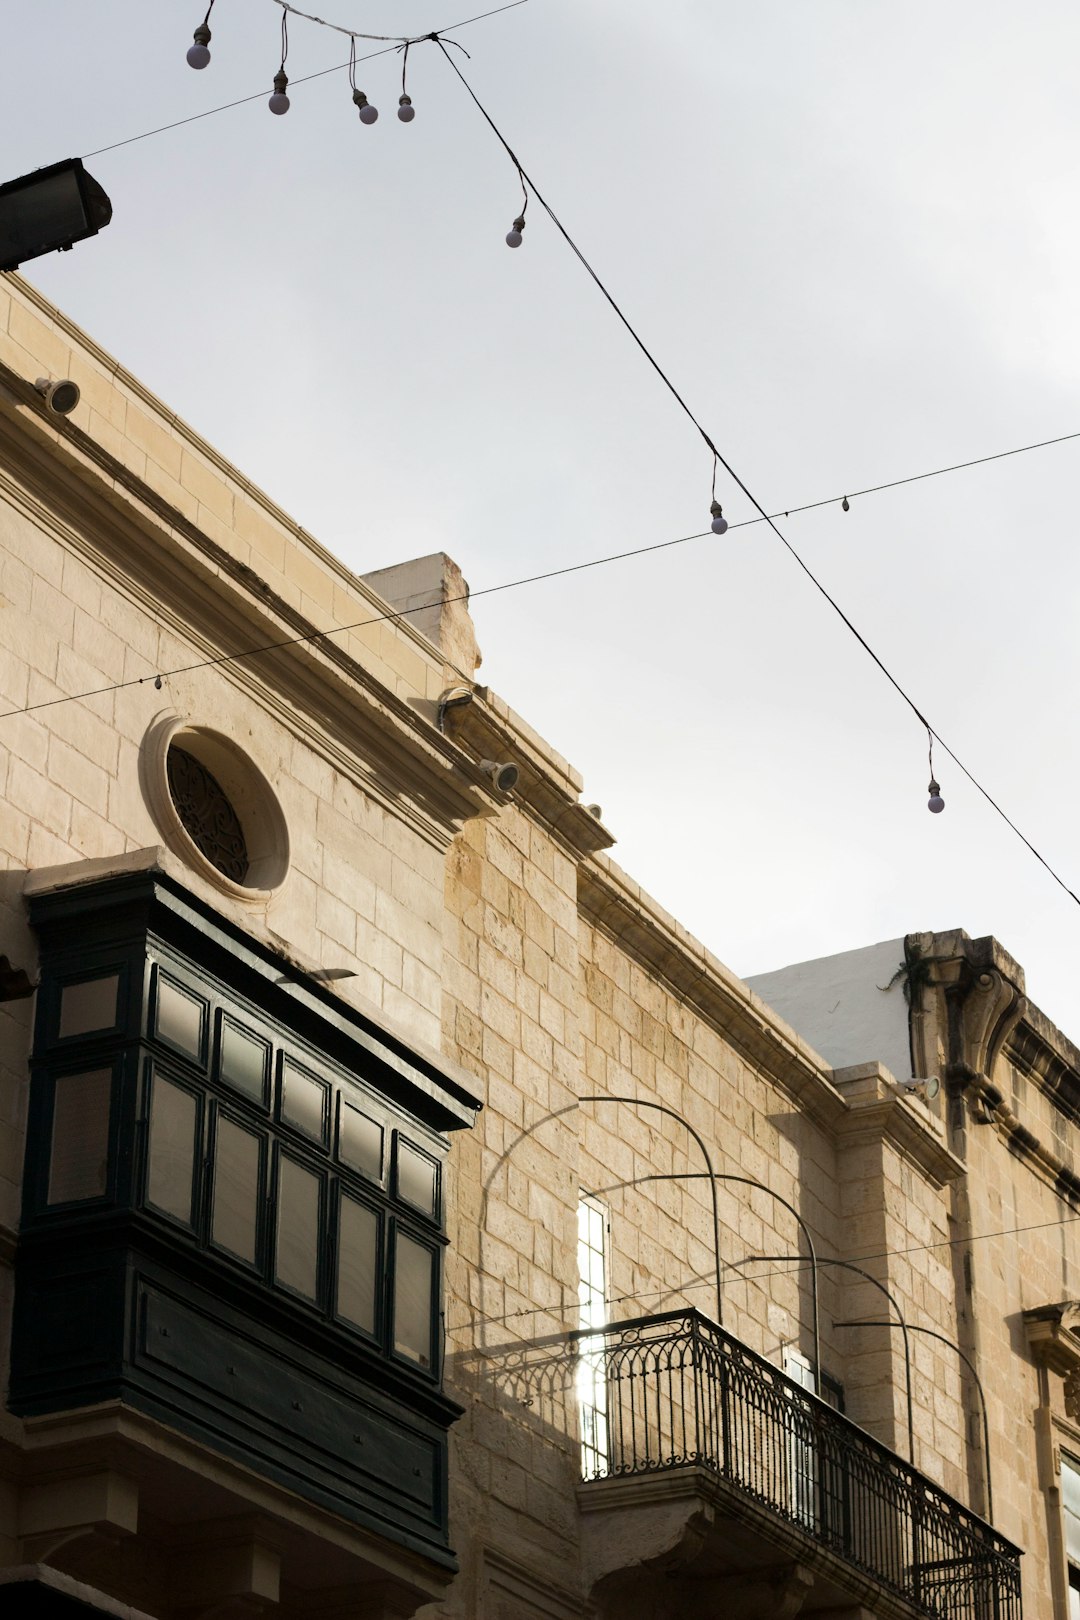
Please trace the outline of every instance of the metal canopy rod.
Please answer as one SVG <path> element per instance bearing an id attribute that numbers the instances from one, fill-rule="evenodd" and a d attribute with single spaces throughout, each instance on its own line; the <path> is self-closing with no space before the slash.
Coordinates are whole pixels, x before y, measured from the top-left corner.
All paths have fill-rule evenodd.
<path id="1" fill-rule="evenodd" d="M 683 1116 L 665 1105 L 639 1098 L 610 1094 L 580 1097 L 577 1104 L 616 1103 L 655 1110 L 679 1123 L 697 1144 L 707 1167 L 710 1183 L 713 1213 L 717 1322 L 722 1323 L 722 1300 L 719 1215 L 715 1172 L 710 1154 L 700 1134 Z"/>
<path id="2" fill-rule="evenodd" d="M 811 1267 L 812 1326 L 813 1338 L 815 1382 L 820 1387 L 821 1360 L 820 1355 L 820 1324 L 816 1249 L 810 1232 L 804 1220 L 792 1204 L 765 1184 L 752 1178 L 731 1174 L 714 1174 L 710 1172 L 682 1172 L 667 1174 L 648 1174 L 596 1190 L 593 1196 L 654 1181 L 705 1179 L 711 1174 L 713 1182 L 734 1182 L 766 1192 L 789 1211 L 799 1226 L 807 1245 Z"/>
<path id="3" fill-rule="evenodd" d="M 878 1289 L 886 1298 L 900 1320 L 887 1325 L 901 1328 L 904 1347 L 907 1421 L 909 1452 L 909 1462 L 915 1464 L 911 1363 L 908 1325 L 903 1313 L 890 1292 L 881 1282 L 861 1267 L 851 1262 L 839 1259 L 821 1258 L 817 1264 L 837 1266 L 855 1272 Z M 787 1262 L 799 1267 L 806 1263 L 790 1255 L 755 1255 L 735 1264 Z"/>
<path id="4" fill-rule="evenodd" d="M 986 1519 L 993 1524 L 993 1504 L 989 1437 L 988 1408 L 984 1387 L 972 1361 L 957 1343 L 935 1330 L 909 1323 L 909 1330 L 938 1340 L 954 1351 L 968 1368 L 979 1395 L 982 1421 L 986 1503 Z M 891 1327 L 896 1325 L 887 1321 L 845 1320 L 835 1322 L 835 1327 Z"/>

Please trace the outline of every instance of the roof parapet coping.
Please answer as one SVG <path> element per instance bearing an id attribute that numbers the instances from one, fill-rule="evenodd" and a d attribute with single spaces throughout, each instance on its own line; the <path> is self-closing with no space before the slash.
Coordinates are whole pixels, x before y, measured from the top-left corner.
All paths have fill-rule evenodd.
<path id="1" fill-rule="evenodd" d="M 510 796 L 530 810 L 579 860 L 611 846 L 616 838 L 579 799 L 583 778 L 488 687 L 456 687 L 438 709 L 443 732 L 477 760 L 508 760 L 519 767 L 519 778 Z"/>
<path id="2" fill-rule="evenodd" d="M 428 637 L 406 617 L 386 613 L 386 600 L 247 477 L 90 336 L 19 274 L 13 272 L 1 278 L 0 303 L 21 304 L 55 330 L 70 347 L 70 374 L 86 395 L 88 386 L 86 372 L 130 395 L 159 425 L 233 487 L 237 493 L 283 531 L 284 537 L 301 547 L 334 578 L 336 584 L 372 609 L 372 618 L 404 633 L 431 666 L 442 664 Z M 50 441 L 75 451 L 79 440 L 95 440 L 80 420 L 41 415 L 33 383 L 33 368 L 28 378 L 0 361 L 0 373 L 7 371 L 16 384 L 25 384 L 25 403 L 33 402 L 33 426 L 36 433 L 45 433 Z M 54 369 L 54 356 L 44 352 L 31 356 L 39 375 L 51 375 Z M 0 309 L 0 335 L 6 330 L 9 321 Z M 128 470 L 132 477 L 140 477 L 134 463 Z"/>
<path id="3" fill-rule="evenodd" d="M 838 1131 L 848 1140 L 859 1137 L 885 1140 L 924 1173 L 934 1186 L 939 1187 L 966 1174 L 966 1165 L 948 1147 L 944 1122 L 918 1097 L 909 1093 L 880 1062 L 870 1061 L 833 1070 L 831 1076 L 850 1108 Z"/>
<path id="4" fill-rule="evenodd" d="M 850 1105 L 833 1082 L 828 1064 L 753 991 L 605 854 L 597 853 L 579 869 L 579 908 L 583 917 L 614 940 L 618 947 L 648 971 L 653 972 L 731 1042 L 747 1061 L 774 1080 L 786 1094 L 827 1130 L 838 1130 Z"/>

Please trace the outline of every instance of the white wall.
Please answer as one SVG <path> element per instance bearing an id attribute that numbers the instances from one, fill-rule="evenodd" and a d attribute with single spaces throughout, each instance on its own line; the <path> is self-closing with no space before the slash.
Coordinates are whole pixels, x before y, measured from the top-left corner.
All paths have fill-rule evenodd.
<path id="1" fill-rule="evenodd" d="M 748 978 L 745 982 L 835 1069 L 877 1059 L 899 1080 L 909 1079 L 911 1072 L 908 1032 L 908 1010 L 899 981 L 887 992 L 883 991 L 904 959 L 904 939 L 899 938 Z"/>

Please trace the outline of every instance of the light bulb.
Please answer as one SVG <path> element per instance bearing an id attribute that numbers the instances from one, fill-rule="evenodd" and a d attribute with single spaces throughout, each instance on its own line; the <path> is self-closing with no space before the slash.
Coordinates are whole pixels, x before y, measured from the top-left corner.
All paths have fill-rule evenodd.
<path id="1" fill-rule="evenodd" d="M 848 512 L 850 509 L 850 504 L 846 494 L 841 503 L 843 512 Z"/>
<path id="2" fill-rule="evenodd" d="M 288 81 L 287 77 L 283 70 L 279 70 L 273 80 L 274 92 L 269 99 L 268 104 L 270 111 L 276 115 L 283 115 L 289 110 L 290 100 L 286 93 Z"/>
<path id="3" fill-rule="evenodd" d="M 408 95 L 403 93 L 399 99 L 398 116 L 399 120 L 406 123 L 412 121 L 415 116 L 415 110 L 412 105 L 411 99 Z"/>
<path id="4" fill-rule="evenodd" d="M 188 49 L 186 57 L 189 66 L 197 70 L 205 68 L 210 62 L 210 53 L 207 47 L 212 36 L 209 27 L 204 23 L 198 26 L 194 33 L 194 44 Z"/>
<path id="5" fill-rule="evenodd" d="M 931 779 L 929 786 L 930 797 L 928 801 L 928 810 L 932 813 L 937 814 L 942 812 L 944 808 L 944 800 L 941 794 L 940 787 L 936 780 Z"/>
<path id="6" fill-rule="evenodd" d="M 711 504 L 710 510 L 712 514 L 711 530 L 716 534 L 721 535 L 726 532 L 729 526 L 727 520 L 723 517 L 721 505 L 714 500 Z"/>
<path id="7" fill-rule="evenodd" d="M 514 220 L 512 228 L 507 234 L 505 240 L 507 245 L 512 248 L 521 247 L 523 238 L 522 234 L 525 227 L 525 221 L 522 215 Z"/>
<path id="8" fill-rule="evenodd" d="M 359 110 L 360 121 L 366 125 L 371 125 L 378 119 L 378 110 L 369 103 L 367 97 L 362 91 L 354 90 L 352 98 Z"/>

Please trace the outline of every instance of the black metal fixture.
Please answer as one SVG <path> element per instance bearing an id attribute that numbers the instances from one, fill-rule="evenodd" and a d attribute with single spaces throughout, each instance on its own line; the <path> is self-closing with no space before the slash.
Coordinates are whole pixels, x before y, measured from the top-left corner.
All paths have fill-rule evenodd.
<path id="1" fill-rule="evenodd" d="M 578 1106 L 585 1104 L 614 1103 L 649 1109 L 676 1120 L 696 1143 L 707 1165 L 707 1177 L 710 1183 L 713 1217 L 716 1284 L 717 1319 L 722 1322 L 722 1293 L 718 1202 L 716 1188 L 717 1178 L 708 1149 L 699 1133 L 681 1114 L 665 1105 L 635 1097 L 611 1094 L 584 1096 L 578 1099 Z"/>
<path id="2" fill-rule="evenodd" d="M 885 1285 L 863 1268 L 850 1261 L 818 1256 L 810 1263 L 814 1266 L 827 1265 L 839 1267 L 857 1274 L 880 1291 L 896 1314 L 899 1320 L 889 1325 L 900 1328 L 903 1338 L 905 1365 L 906 1407 L 909 1461 L 914 1464 L 914 1430 L 911 1361 L 908 1323 L 895 1299 Z M 760 1262 L 765 1263 L 791 1262 L 796 1270 L 806 1263 L 791 1255 L 752 1255 L 743 1261 L 731 1263 L 737 1265 Z"/>
<path id="3" fill-rule="evenodd" d="M 648 1174 L 594 1190 L 590 1196 L 598 1197 L 613 1191 L 655 1181 L 711 1179 L 714 1184 L 714 1203 L 715 1199 L 715 1184 L 720 1182 L 737 1183 L 766 1193 L 787 1210 L 797 1223 L 807 1245 L 811 1270 L 811 1292 L 813 1327 L 814 1371 L 816 1385 L 820 1382 L 821 1367 L 820 1346 L 820 1322 L 817 1269 L 819 1262 L 812 1236 L 806 1222 L 792 1204 L 761 1181 L 736 1174 L 716 1174 L 711 1169 L 707 1172 L 682 1172 L 667 1174 Z M 746 1262 L 727 1262 L 733 1267 Z M 722 1265 L 717 1251 L 718 1268 Z"/>
<path id="4" fill-rule="evenodd" d="M 993 1523 L 993 1506 L 988 1411 L 987 1401 L 984 1386 L 971 1359 L 956 1342 L 935 1330 L 908 1323 L 907 1332 L 917 1332 L 943 1343 L 957 1355 L 967 1368 L 979 1396 L 981 1412 L 984 1457 L 986 1508 L 985 1517 L 989 1523 Z M 889 1321 L 861 1320 L 852 1320 L 835 1321 L 834 1327 L 857 1327 L 890 1328 L 898 1325 Z"/>
<path id="5" fill-rule="evenodd" d="M 23 262 L 54 251 L 67 251 L 78 241 L 97 234 L 112 218 L 112 203 L 101 186 L 86 170 L 79 157 L 61 161 L 0 185 L 0 271 L 15 271 Z"/>
<path id="6" fill-rule="evenodd" d="M 979 1517 L 886 1447 L 696 1310 L 670 1312 L 570 1333 L 563 1378 L 575 1377 L 578 1347 L 585 1342 L 602 1368 L 608 1394 L 609 1452 L 590 1478 L 611 1478 L 693 1466 L 711 1470 L 767 1513 L 813 1539 L 921 1612 L 948 1620 L 1021 1620 L 1019 1550 Z M 552 1387 L 556 1369 L 538 1369 Z"/>

